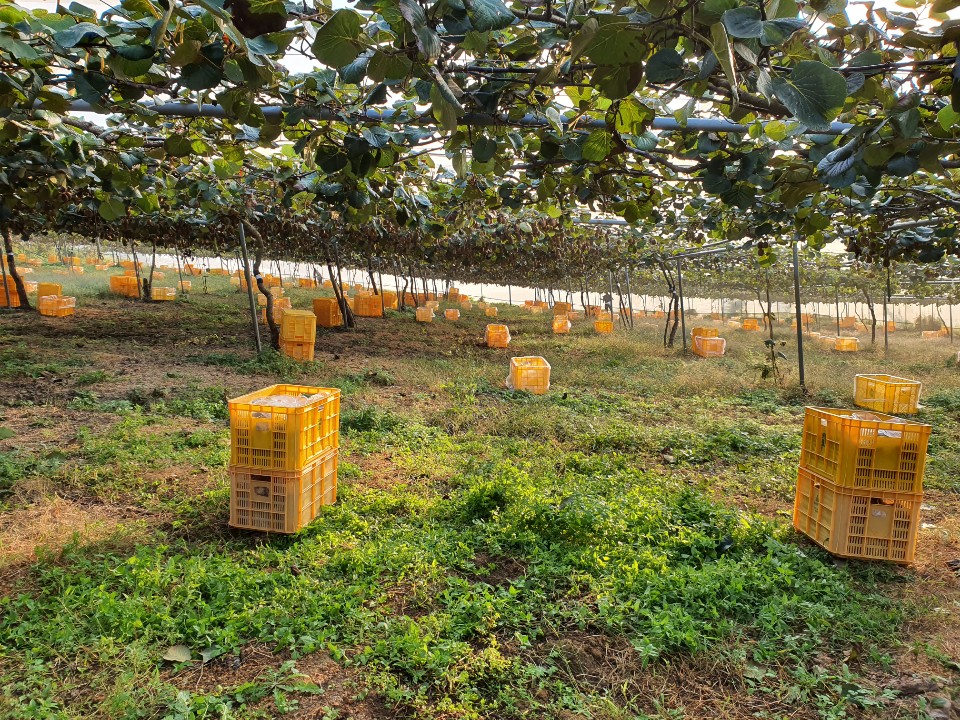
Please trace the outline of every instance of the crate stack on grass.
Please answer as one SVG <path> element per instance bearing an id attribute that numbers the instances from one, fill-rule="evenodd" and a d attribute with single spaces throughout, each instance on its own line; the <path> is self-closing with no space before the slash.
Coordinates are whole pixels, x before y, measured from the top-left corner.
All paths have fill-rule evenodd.
<path id="1" fill-rule="evenodd" d="M 285 309 L 280 318 L 280 343 L 283 354 L 299 361 L 313 361 L 315 348 L 317 316 L 311 311 Z"/>
<path id="2" fill-rule="evenodd" d="M 339 437 L 340 390 L 334 389 L 281 384 L 269 387 L 229 401 L 231 434 L 230 495 L 230 527 L 278 533 L 294 533 L 310 523 L 324 505 L 332 505 L 336 502 Z"/>
<path id="3" fill-rule="evenodd" d="M 805 416 L 794 515 L 794 527 L 834 555 L 847 558 L 882 560 L 903 564 L 911 563 L 914 559 L 923 491 L 923 476 L 930 426 L 879 412 L 915 412 L 920 385 L 900 378 L 873 375 L 856 377 L 856 404 L 866 406 L 868 410 L 844 410 L 808 407 Z"/>
<path id="4" fill-rule="evenodd" d="M 65 317 L 75 315 L 76 298 L 72 296 L 63 296 L 61 284 L 42 282 L 37 284 L 38 300 L 38 309 L 40 314 L 49 317 Z"/>
<path id="5" fill-rule="evenodd" d="M 272 311 L 275 324 L 281 323 L 283 311 L 292 309 L 292 304 L 290 299 L 286 297 L 273 298 Z M 266 308 L 266 298 L 261 308 L 261 318 L 264 323 L 267 323 Z M 263 297 L 261 294 L 257 297 Z"/>
<path id="6" fill-rule="evenodd" d="M 367 293 L 357 295 L 354 301 L 354 314 L 360 317 L 372 317 L 376 318 L 383 317 L 384 305 L 384 299 L 379 295 L 374 295 Z"/>
<path id="7" fill-rule="evenodd" d="M 717 329 L 713 328 L 700 327 L 696 327 L 691 330 L 691 346 L 693 353 L 701 357 L 721 357 L 725 354 L 726 340 L 719 337 Z"/>
<path id="8" fill-rule="evenodd" d="M 122 275 L 120 276 L 114 275 L 109 277 L 109 284 L 111 292 L 125 297 L 140 298 L 140 290 L 138 280 L 136 276 Z"/>
<path id="9" fill-rule="evenodd" d="M 4 281 L 0 283 L 0 307 L 20 308 L 20 298 L 14 281 L 11 275 L 7 275 Z"/>

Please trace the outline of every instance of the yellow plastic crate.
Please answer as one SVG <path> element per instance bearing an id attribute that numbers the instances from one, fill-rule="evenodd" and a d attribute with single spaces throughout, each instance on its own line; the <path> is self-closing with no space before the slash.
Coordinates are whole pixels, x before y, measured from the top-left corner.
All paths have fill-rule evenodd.
<path id="1" fill-rule="evenodd" d="M 595 332 L 598 334 L 611 334 L 613 331 L 613 322 L 610 320 L 597 319 L 594 323 Z"/>
<path id="2" fill-rule="evenodd" d="M 570 303 L 562 302 L 556 302 L 553 307 L 553 312 L 555 316 L 565 316 L 572 311 L 572 306 Z"/>
<path id="3" fill-rule="evenodd" d="M 447 309 L 444 314 L 446 319 L 453 321 L 460 319 L 460 311 L 457 309 Z"/>
<path id="4" fill-rule="evenodd" d="M 104 271 L 109 269 L 110 265 L 108 264 L 97 264 L 93 267 L 98 271 Z"/>
<path id="5" fill-rule="evenodd" d="M 511 338 L 508 326 L 501 324 L 487 324 L 485 332 L 485 340 L 488 347 L 493 348 L 508 348 Z"/>
<path id="6" fill-rule="evenodd" d="M 333 287 L 333 283 L 329 280 L 323 280 L 321 284 L 322 288 L 327 289 L 332 289 Z"/>
<path id="7" fill-rule="evenodd" d="M 571 327 L 571 323 L 565 314 L 563 315 L 554 315 L 552 322 L 552 330 L 554 334 L 569 334 Z"/>
<path id="8" fill-rule="evenodd" d="M 484 301 L 478 301 L 476 304 L 477 308 L 481 310 L 486 310 L 487 306 L 488 308 L 488 303 Z"/>
<path id="9" fill-rule="evenodd" d="M 572 322 L 579 321 L 583 319 L 583 313 L 576 311 L 572 311 L 567 314 L 567 318 Z"/>
<path id="10" fill-rule="evenodd" d="M 308 465 L 323 452 L 339 447 L 340 393 L 339 389 L 282 384 L 278 384 L 228 401 L 231 431 L 231 465 L 282 471 L 299 471 Z"/>
<path id="11" fill-rule="evenodd" d="M 709 314 L 709 318 L 713 321 L 721 321 L 722 319 L 722 314 L 720 313 L 713 312 Z"/>
<path id="12" fill-rule="evenodd" d="M 302 362 L 310 362 L 314 360 L 315 352 L 315 342 L 304 342 L 288 341 L 281 339 L 280 342 L 282 354 L 295 360 Z"/>
<path id="13" fill-rule="evenodd" d="M 698 335 L 693 337 L 692 344 L 692 351 L 700 357 L 722 357 L 725 353 L 726 339 L 717 337 L 707 337 Z"/>
<path id="14" fill-rule="evenodd" d="M 937 339 L 942 337 L 939 331 L 922 331 L 921 335 L 922 339 Z"/>
<path id="15" fill-rule="evenodd" d="M 816 340 L 821 348 L 831 349 L 835 348 L 837 338 L 833 336 L 826 335 L 820 334 L 816 339 Z"/>
<path id="16" fill-rule="evenodd" d="M 281 290 L 280 294 L 282 294 L 282 283 L 281 278 L 268 274 L 263 274 L 263 281 L 264 287 L 269 288 L 273 288 L 275 287 Z"/>
<path id="17" fill-rule="evenodd" d="M 38 284 L 39 283 L 27 280 L 23 280 L 24 287 L 27 293 L 33 293 L 37 292 Z"/>
<path id="18" fill-rule="evenodd" d="M 136 298 L 140 297 L 140 290 L 137 278 L 132 276 L 118 276 L 114 275 L 109 277 L 110 290 L 113 292 L 122 296 Z"/>
<path id="19" fill-rule="evenodd" d="M 452 302 L 458 301 L 459 297 L 459 289 L 450 287 L 448 291 L 447 296 L 448 300 Z"/>
<path id="20" fill-rule="evenodd" d="M 317 316 L 311 311 L 288 309 L 283 310 L 280 320 L 280 340 L 289 342 L 314 344 L 316 340 L 316 334 Z"/>
<path id="21" fill-rule="evenodd" d="M 381 297 L 372 295 L 363 295 L 355 297 L 354 306 L 354 312 L 357 316 L 364 317 L 372 317 L 376 318 L 383 317 L 383 307 Z"/>
<path id="22" fill-rule="evenodd" d="M 182 280 L 178 282 L 178 287 L 181 292 L 190 292 L 192 288 L 192 281 L 186 280 Z"/>
<path id="23" fill-rule="evenodd" d="M 532 305 L 527 308 L 533 314 L 543 314 L 544 308 L 538 305 Z"/>
<path id="24" fill-rule="evenodd" d="M 273 301 L 273 313 L 274 323 L 278 324 L 282 324 L 282 319 L 284 312 L 292 308 L 291 302 L 289 298 L 284 297 L 282 298 L 278 298 Z M 261 307 L 261 318 L 264 323 L 267 323 L 266 307 Z"/>
<path id="25" fill-rule="evenodd" d="M 297 283 L 299 288 L 306 289 L 314 289 L 317 287 L 317 283 L 315 279 L 311 278 L 297 278 Z"/>
<path id="26" fill-rule="evenodd" d="M 857 406 L 884 413 L 893 414 L 912 414 L 916 413 L 922 386 L 920 382 L 883 374 L 861 374 L 855 376 L 855 402 Z"/>
<path id="27" fill-rule="evenodd" d="M 176 297 L 176 290 L 171 287 L 163 287 L 153 286 L 151 289 L 151 299 L 154 301 L 173 301 Z"/>
<path id="28" fill-rule="evenodd" d="M 857 352 L 859 349 L 859 341 L 857 338 L 847 337 L 838 337 L 835 341 L 834 349 L 841 352 Z"/>
<path id="29" fill-rule="evenodd" d="M 887 324 L 887 333 L 891 333 L 896 331 L 896 325 L 894 321 L 888 321 Z"/>
<path id="30" fill-rule="evenodd" d="M 715 338 L 720 337 L 717 328 L 695 327 L 691 331 L 691 338 L 701 337 L 708 338 Z"/>
<path id="31" fill-rule="evenodd" d="M 755 331 L 759 330 L 759 321 L 755 318 L 745 318 L 742 323 L 742 329 L 746 331 Z"/>
<path id="32" fill-rule="evenodd" d="M 153 280 L 160 280 L 165 279 L 165 273 L 158 271 L 154 270 L 152 277 Z"/>
<path id="33" fill-rule="evenodd" d="M 59 262 L 58 256 L 54 254 L 49 254 L 47 258 L 48 263 L 50 264 L 54 264 Z"/>
<path id="34" fill-rule="evenodd" d="M 794 510 L 794 527 L 829 552 L 840 557 L 869 560 L 884 560 L 901 564 L 908 564 L 914 561 L 922 494 L 878 491 L 859 491 L 839 486 L 809 470 L 799 468 Z"/>
<path id="35" fill-rule="evenodd" d="M 433 309 L 428 307 L 418 307 L 416 310 L 416 321 L 421 322 L 428 323 L 433 321 L 434 313 Z"/>
<path id="36" fill-rule="evenodd" d="M 467 300 L 461 300 L 460 305 L 461 309 L 466 310 L 471 310 L 472 306 L 472 304 L 470 300 L 466 299 Z"/>
<path id="37" fill-rule="evenodd" d="M 527 356 L 525 357 L 512 357 L 510 363 L 509 375 L 506 381 L 506 386 L 512 390 L 525 390 L 535 394 L 544 394 L 549 390 L 551 365 L 542 357 L 536 356 Z"/>
<path id="38" fill-rule="evenodd" d="M 498 317 L 498 308 L 493 306 L 489 306 L 484 309 L 485 316 L 490 317 Z"/>
<path id="39" fill-rule="evenodd" d="M 280 471 L 266 472 L 237 467 L 230 467 L 231 489 L 229 526 L 236 528 L 281 533 L 293 533 L 303 528 L 316 518 L 321 507 L 335 504 L 337 495 L 338 450 L 334 449 L 325 453 L 302 470 L 287 472 Z"/>
<path id="40" fill-rule="evenodd" d="M 807 333 L 807 335 L 810 339 L 814 341 L 818 341 L 821 336 L 822 335 L 818 332 L 811 332 Z"/>
<path id="41" fill-rule="evenodd" d="M 841 329 L 851 329 L 857 326 L 857 317 L 846 316 L 846 317 L 841 318 L 839 324 Z"/>
<path id="42" fill-rule="evenodd" d="M 398 309 L 398 296 L 396 292 L 390 291 L 382 291 L 382 301 L 384 309 L 390 309 L 394 310 Z"/>
<path id="43" fill-rule="evenodd" d="M 38 308 L 41 315 L 53 317 L 65 317 L 75 314 L 76 298 L 74 297 L 58 295 L 49 295 L 47 296 L 40 296 L 38 302 Z"/>
<path id="44" fill-rule="evenodd" d="M 436 300 L 428 300 L 424 306 L 431 309 L 435 311 L 439 311 L 440 303 Z"/>
<path id="45" fill-rule="evenodd" d="M 315 298 L 312 303 L 313 308 L 313 312 L 317 319 L 317 325 L 327 328 L 338 327 L 342 326 L 343 320 L 342 314 L 336 298 Z"/>
<path id="46" fill-rule="evenodd" d="M 37 285 L 37 292 L 39 297 L 62 295 L 62 285 L 57 283 L 39 282 Z"/>
<path id="47" fill-rule="evenodd" d="M 862 490 L 915 493 L 922 493 L 926 450 L 931 430 L 928 425 L 876 412 L 806 407 L 801 449 L 800 467 L 813 471 L 839 486 Z"/>
<path id="48" fill-rule="evenodd" d="M 84 274 L 85 268 L 81 265 L 72 265 L 69 270 L 75 274 Z"/>

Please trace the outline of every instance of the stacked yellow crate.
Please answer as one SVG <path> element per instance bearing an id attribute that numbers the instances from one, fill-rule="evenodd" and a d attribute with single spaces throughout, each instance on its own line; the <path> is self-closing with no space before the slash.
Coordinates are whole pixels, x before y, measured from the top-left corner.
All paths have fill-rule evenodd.
<path id="1" fill-rule="evenodd" d="M 312 361 L 314 357 L 314 352 L 316 337 L 317 316 L 312 311 L 285 309 L 280 318 L 280 340 L 282 353 L 299 361 Z"/>
<path id="2" fill-rule="evenodd" d="M 232 527 L 278 533 L 294 533 L 310 523 L 324 505 L 332 505 L 336 502 L 339 437 L 340 390 L 336 389 L 289 385 L 275 385 L 229 401 L 231 433 L 231 458 L 229 472 L 231 480 L 230 521 Z"/>
<path id="3" fill-rule="evenodd" d="M 794 515 L 794 526 L 834 555 L 850 558 L 887 560 L 897 563 L 910 563 L 914 558 L 922 497 L 923 470 L 931 426 L 875 412 L 807 407 L 805 416 Z"/>

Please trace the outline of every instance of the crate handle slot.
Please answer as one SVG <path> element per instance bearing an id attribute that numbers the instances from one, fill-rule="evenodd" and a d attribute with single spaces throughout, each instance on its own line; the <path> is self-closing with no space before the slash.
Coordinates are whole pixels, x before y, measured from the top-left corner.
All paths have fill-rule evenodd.
<path id="1" fill-rule="evenodd" d="M 269 476 L 251 476 L 251 482 L 253 494 L 255 496 L 269 499 L 271 495 L 271 480 Z"/>

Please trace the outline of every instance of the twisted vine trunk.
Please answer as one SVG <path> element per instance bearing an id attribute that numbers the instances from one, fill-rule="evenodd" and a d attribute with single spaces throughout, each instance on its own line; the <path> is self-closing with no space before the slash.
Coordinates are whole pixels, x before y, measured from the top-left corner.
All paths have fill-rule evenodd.
<path id="1" fill-rule="evenodd" d="M 876 345 L 876 328 L 877 322 L 874 304 L 867 288 L 863 288 L 862 291 L 865 297 L 867 306 L 871 317 L 871 344 Z"/>
<path id="2" fill-rule="evenodd" d="M 6 269 L 8 270 L 16 288 L 21 309 L 25 310 L 29 310 L 33 309 L 30 304 L 28 295 L 22 278 L 16 266 L 12 243 L 12 239 L 9 227 L 4 226 L 2 232 L 3 238 L 4 250 L 6 257 Z M 9 309 L 12 305 L 9 290 L 4 276 L 3 281 L 4 282 L 3 291 L 6 296 L 6 304 Z"/>
<path id="3" fill-rule="evenodd" d="M 270 332 L 271 346 L 274 350 L 280 351 L 280 328 L 273 317 L 273 296 L 266 287 L 260 270 L 262 261 L 264 243 L 262 237 L 256 228 L 247 220 L 243 219 L 244 228 L 249 235 L 256 240 L 258 245 L 255 255 L 254 264 L 252 270 L 259 292 L 265 296 L 266 306 L 265 312 L 267 324 Z"/>

